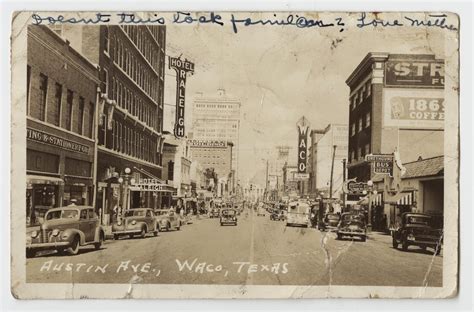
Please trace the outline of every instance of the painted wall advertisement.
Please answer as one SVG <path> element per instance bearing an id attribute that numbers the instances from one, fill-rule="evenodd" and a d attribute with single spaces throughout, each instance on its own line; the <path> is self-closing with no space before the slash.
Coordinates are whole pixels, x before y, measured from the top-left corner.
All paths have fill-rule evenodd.
<path id="1" fill-rule="evenodd" d="M 387 61 L 385 68 L 385 86 L 409 86 L 432 87 L 444 87 L 444 62 L 440 60 L 414 61 L 411 60 L 396 60 L 392 61 Z"/>
<path id="2" fill-rule="evenodd" d="M 444 90 L 440 89 L 425 90 L 421 89 L 385 88 L 383 92 L 384 112 L 384 126 L 390 126 L 402 128 L 417 129 L 444 129 L 445 110 L 444 97 Z"/>

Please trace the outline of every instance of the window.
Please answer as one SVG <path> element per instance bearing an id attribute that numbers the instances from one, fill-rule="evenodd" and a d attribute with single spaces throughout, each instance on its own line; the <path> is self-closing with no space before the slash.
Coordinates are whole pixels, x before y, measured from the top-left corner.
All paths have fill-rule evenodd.
<path id="1" fill-rule="evenodd" d="M 55 85 L 55 98 L 53 106 L 51 108 L 51 115 L 50 115 L 52 119 L 50 122 L 56 126 L 60 126 L 61 105 L 62 101 L 62 85 L 57 83 Z"/>
<path id="2" fill-rule="evenodd" d="M 365 155 L 371 154 L 370 153 L 370 144 L 369 143 L 365 145 Z"/>
<path id="3" fill-rule="evenodd" d="M 356 93 L 353 98 L 354 108 L 357 106 L 358 102 L 358 94 Z"/>
<path id="4" fill-rule="evenodd" d="M 369 127 L 371 122 L 371 116 L 369 111 L 366 116 L 366 122 L 365 127 Z"/>
<path id="5" fill-rule="evenodd" d="M 80 97 L 79 99 L 79 103 L 78 120 L 78 134 L 83 134 L 83 127 L 84 115 L 85 101 L 83 97 Z"/>
<path id="6" fill-rule="evenodd" d="M 359 159 L 363 159 L 364 155 L 363 156 L 363 151 L 362 147 L 359 147 L 358 150 L 358 157 Z"/>
<path id="7" fill-rule="evenodd" d="M 95 103 L 91 102 L 89 104 L 89 137 L 92 138 L 94 137 L 94 117 L 95 111 L 94 104 Z"/>
<path id="8" fill-rule="evenodd" d="M 361 117 L 359 120 L 359 123 L 358 128 L 359 132 L 362 131 L 363 127 L 363 121 Z"/>
<path id="9" fill-rule="evenodd" d="M 104 51 L 107 55 L 109 52 L 110 43 L 109 38 L 109 31 L 108 26 L 104 26 Z"/>
<path id="10" fill-rule="evenodd" d="M 31 81 L 31 68 L 28 64 L 27 67 L 27 102 L 26 100 L 27 105 L 26 109 L 28 115 L 29 113 L 29 109 L 28 111 L 29 105 L 29 97 Z"/>
<path id="11" fill-rule="evenodd" d="M 40 100 L 38 108 L 38 113 L 35 117 L 43 121 L 45 120 L 46 106 L 47 96 L 48 78 L 45 74 L 40 74 L 40 84 L 39 89 L 40 87 L 40 93 L 39 100 Z"/>
<path id="12" fill-rule="evenodd" d="M 105 88 L 104 91 L 104 93 L 108 95 L 108 91 L 109 89 L 108 84 L 109 80 L 108 77 L 109 79 L 108 71 L 105 69 L 103 69 L 104 75 L 103 73 L 104 77 L 103 80 Z"/>
<path id="13" fill-rule="evenodd" d="M 354 136 L 356 132 L 356 125 L 354 122 L 351 127 L 351 136 Z"/>
<path id="14" fill-rule="evenodd" d="M 369 80 L 367 84 L 367 92 L 366 96 L 369 97 L 371 94 L 371 81 Z"/>
<path id="15" fill-rule="evenodd" d="M 63 127 L 68 130 L 71 130 L 72 123 L 73 105 L 73 91 L 69 90 L 67 90 L 67 101 L 66 110 L 64 118 L 64 123 Z"/>

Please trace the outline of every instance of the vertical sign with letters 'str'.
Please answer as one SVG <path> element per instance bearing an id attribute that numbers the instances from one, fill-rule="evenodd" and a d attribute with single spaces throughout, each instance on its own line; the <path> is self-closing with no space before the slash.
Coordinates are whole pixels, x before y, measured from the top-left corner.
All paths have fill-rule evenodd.
<path id="1" fill-rule="evenodd" d="M 298 173 L 306 173 L 307 159 L 307 139 L 309 124 L 307 119 L 303 116 L 297 123 L 298 135 Z"/>
<path id="2" fill-rule="evenodd" d="M 176 58 L 169 56 L 169 68 L 175 69 L 176 73 L 176 116 L 175 120 L 174 133 L 175 137 L 185 137 L 185 97 L 186 79 L 187 73 L 194 73 L 194 64 L 186 60 L 182 60 L 178 57 Z"/>

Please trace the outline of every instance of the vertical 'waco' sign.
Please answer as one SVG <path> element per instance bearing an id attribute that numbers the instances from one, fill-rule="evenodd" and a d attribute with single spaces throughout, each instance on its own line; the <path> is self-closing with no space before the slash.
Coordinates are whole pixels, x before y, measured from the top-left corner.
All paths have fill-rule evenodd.
<path id="1" fill-rule="evenodd" d="M 176 72 L 176 114 L 174 130 L 174 135 L 177 137 L 184 137 L 185 133 L 185 121 L 184 117 L 185 113 L 185 98 L 186 78 L 187 72 L 194 73 L 194 64 L 186 60 L 182 61 L 179 57 L 175 58 L 170 56 L 169 59 L 169 69 L 173 68 Z"/>
<path id="2" fill-rule="evenodd" d="M 307 159 L 307 136 L 308 132 L 309 124 L 306 118 L 304 116 L 297 122 L 298 134 L 298 173 L 306 173 Z"/>

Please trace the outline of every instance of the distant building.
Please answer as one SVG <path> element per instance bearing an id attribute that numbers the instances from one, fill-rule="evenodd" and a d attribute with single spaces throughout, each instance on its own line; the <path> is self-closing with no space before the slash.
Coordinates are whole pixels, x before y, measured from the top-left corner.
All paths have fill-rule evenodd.
<path id="1" fill-rule="evenodd" d="M 29 25 L 27 29 L 27 44 L 26 127 L 26 212 L 28 225 L 38 224 L 48 209 L 73 203 L 80 205 L 93 205 L 95 177 L 94 170 L 96 101 L 100 84 L 98 68 L 56 33 L 47 27 Z"/>
<path id="2" fill-rule="evenodd" d="M 171 135 L 167 134 L 165 140 L 163 150 L 163 178 L 167 183 L 175 188 L 177 197 L 191 197 L 192 193 L 191 180 L 191 167 L 192 161 L 190 157 L 189 148 L 187 145 L 186 139 L 178 139 Z"/>
<path id="3" fill-rule="evenodd" d="M 209 96 L 199 95 L 195 96 L 193 103 L 193 120 L 192 125 L 193 135 L 193 139 L 200 140 L 223 141 L 231 142 L 233 144 L 232 161 L 232 170 L 238 172 L 239 135 L 240 125 L 240 111 L 241 103 L 239 99 L 233 98 L 226 95 L 225 90 L 219 88 L 217 96 Z"/>
<path id="4" fill-rule="evenodd" d="M 308 155 L 308 167 L 307 165 L 309 176 L 308 187 L 308 191 L 311 196 L 314 197 L 319 195 L 317 188 L 316 181 L 318 173 L 317 170 L 317 144 L 320 138 L 324 135 L 325 131 L 324 129 L 321 130 L 315 129 L 310 132 Z"/>
<path id="5" fill-rule="evenodd" d="M 434 55 L 412 54 L 369 53 L 361 62 L 350 75 L 346 82 L 350 89 L 349 100 L 349 137 L 348 178 L 356 178 L 360 181 L 367 181 L 374 176 L 370 163 L 365 161 L 365 154 L 392 154 L 395 149 L 399 149 L 400 157 L 403 162 L 409 162 L 417 160 L 420 156 L 425 158 L 442 155 L 444 150 L 444 60 L 436 59 Z"/>

